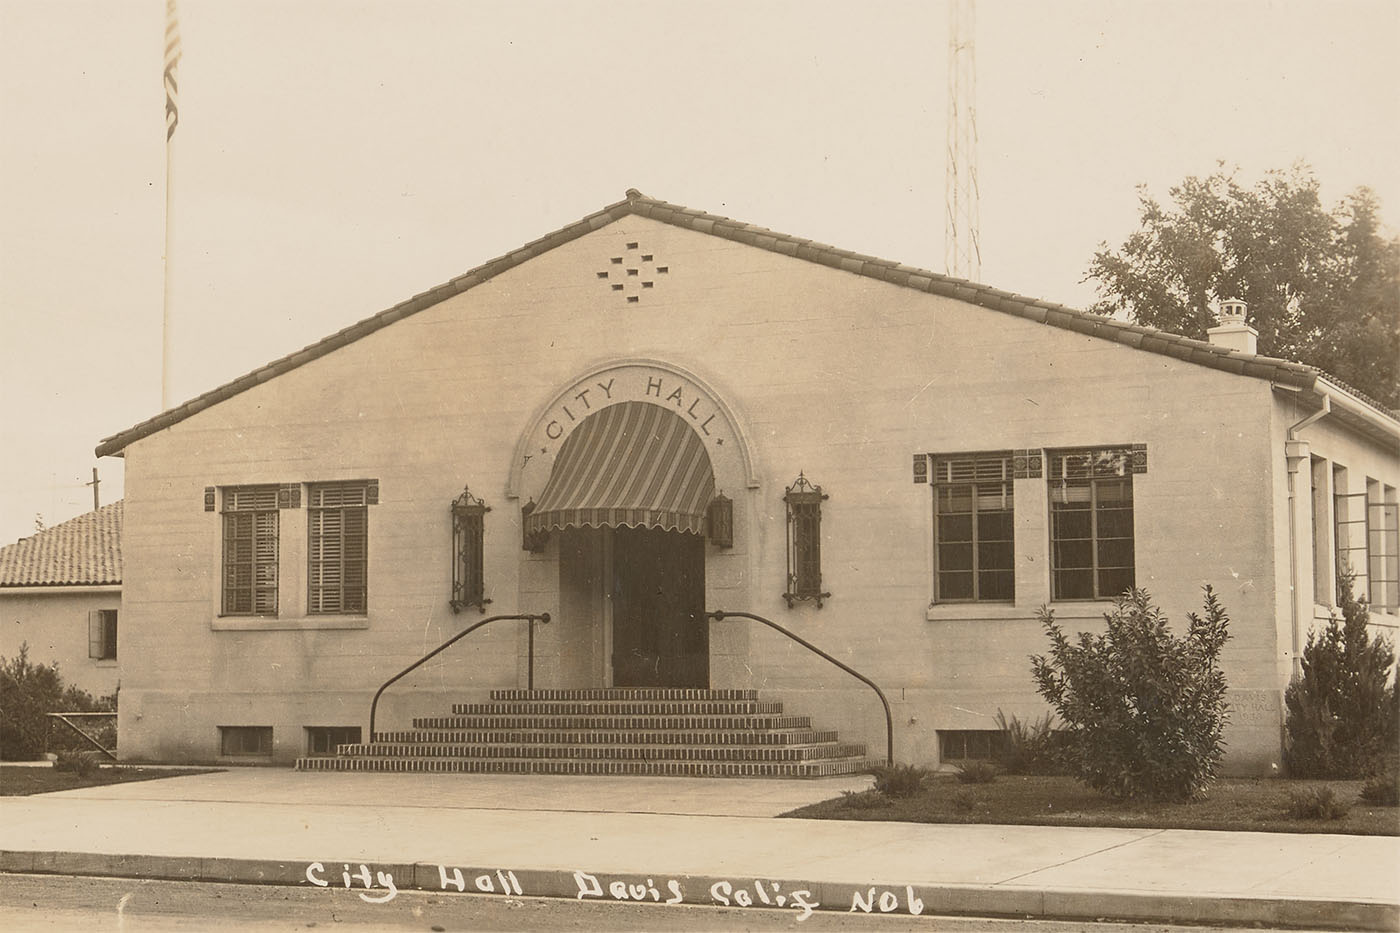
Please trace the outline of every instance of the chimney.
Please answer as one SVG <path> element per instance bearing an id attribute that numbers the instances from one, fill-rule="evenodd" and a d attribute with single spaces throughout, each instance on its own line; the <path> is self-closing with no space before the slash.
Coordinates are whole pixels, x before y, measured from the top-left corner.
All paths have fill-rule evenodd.
<path id="1" fill-rule="evenodd" d="M 1220 323 L 1207 331 L 1208 339 L 1211 344 L 1253 355 L 1257 353 L 1258 330 L 1246 323 L 1247 304 L 1239 299 L 1221 300 L 1218 318 Z"/>

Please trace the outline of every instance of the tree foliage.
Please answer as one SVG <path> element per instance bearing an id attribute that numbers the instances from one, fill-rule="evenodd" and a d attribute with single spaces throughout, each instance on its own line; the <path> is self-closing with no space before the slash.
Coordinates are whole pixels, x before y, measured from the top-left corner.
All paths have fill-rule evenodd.
<path id="1" fill-rule="evenodd" d="M 37 664 L 29 661 L 27 643 L 21 645 L 17 655 L 10 659 L 0 658 L 0 760 L 32 760 L 46 751 L 87 747 L 79 738 L 53 732 L 47 714 L 53 712 L 114 710 L 116 700 L 115 695 L 98 699 L 78 688 L 64 685 L 56 664 Z"/>
<path id="2" fill-rule="evenodd" d="M 1259 353 L 1313 364 L 1391 407 L 1400 406 L 1400 241 L 1383 235 L 1379 202 L 1371 189 L 1359 188 L 1331 210 L 1324 208 L 1312 170 L 1300 163 L 1288 171 L 1272 171 L 1253 188 L 1245 187 L 1224 167 L 1203 178 L 1189 177 L 1170 190 L 1170 203 L 1164 206 L 1139 187 L 1140 227 L 1115 251 L 1103 243 L 1090 264 L 1087 279 L 1095 282 L 1100 300 L 1091 309 L 1102 314 L 1124 314 L 1135 322 L 1202 340 L 1216 321 L 1210 305 L 1221 300 L 1237 298 L 1248 302 L 1248 320 L 1259 332 Z"/>
<path id="3" fill-rule="evenodd" d="M 1395 665 L 1394 650 L 1384 637 L 1372 636 L 1368 628 L 1369 611 L 1366 604 L 1353 596 L 1351 574 L 1345 574 L 1338 591 L 1342 619 L 1333 616 L 1324 628 L 1310 633 L 1301 658 L 1302 673 L 1285 691 L 1287 741 L 1284 758 L 1291 776 L 1313 778 L 1356 778 L 1380 771 L 1397 753 L 1397 687 L 1386 686 Z"/>
<path id="4" fill-rule="evenodd" d="M 1032 670 L 1038 690 L 1055 709 L 1064 727 L 1062 758 L 1075 777 L 1094 788 L 1119 798 L 1188 799 L 1202 797 L 1223 759 L 1223 730 L 1227 719 L 1226 680 L 1219 666 L 1219 655 L 1228 637 L 1228 616 L 1209 586 L 1205 589 L 1204 617 L 1189 613 L 1189 629 L 1183 638 L 1172 635 L 1165 617 L 1146 591 L 1135 589 L 1122 596 L 1105 619 L 1107 626 L 1104 635 L 1081 632 L 1074 644 L 1064 635 L 1050 610 L 1042 607 L 1039 618 L 1051 642 L 1049 656 L 1032 656 Z"/>

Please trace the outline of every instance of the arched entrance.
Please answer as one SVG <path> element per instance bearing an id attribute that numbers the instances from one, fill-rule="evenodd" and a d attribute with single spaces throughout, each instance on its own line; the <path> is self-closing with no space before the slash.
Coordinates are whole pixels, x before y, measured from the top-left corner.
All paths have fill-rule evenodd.
<path id="1" fill-rule="evenodd" d="M 545 486 L 525 518 L 526 536 L 557 535 L 561 602 L 573 610 L 560 623 L 578 626 L 586 621 L 602 627 L 603 685 L 625 687 L 708 687 L 708 626 L 704 618 L 705 520 L 715 486 L 712 465 L 701 437 L 677 414 L 647 401 L 628 401 L 606 407 L 581 420 L 561 446 Z"/>

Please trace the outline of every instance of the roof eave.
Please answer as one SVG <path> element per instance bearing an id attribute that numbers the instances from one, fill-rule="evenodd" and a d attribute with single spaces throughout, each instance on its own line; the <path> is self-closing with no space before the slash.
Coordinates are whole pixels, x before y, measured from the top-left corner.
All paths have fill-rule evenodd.
<path id="1" fill-rule="evenodd" d="M 959 300 L 1033 321 L 1165 355 L 1230 373 L 1264 379 L 1299 389 L 1312 389 L 1320 374 L 1304 364 L 1229 350 L 1210 343 L 1128 323 L 914 267 L 845 250 L 648 197 L 630 188 L 626 198 L 422 293 L 117 434 L 103 439 L 95 449 L 96 456 L 120 456 L 126 446 L 259 384 L 327 354 L 403 318 L 469 290 L 537 256 L 632 214 L 915 290 Z"/>

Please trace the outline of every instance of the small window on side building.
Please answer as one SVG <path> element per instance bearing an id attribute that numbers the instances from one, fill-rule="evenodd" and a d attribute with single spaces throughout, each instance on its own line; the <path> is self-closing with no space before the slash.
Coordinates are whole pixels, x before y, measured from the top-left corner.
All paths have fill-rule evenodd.
<path id="1" fill-rule="evenodd" d="M 115 660 L 117 656 L 117 628 L 118 610 L 111 609 L 89 611 L 89 658 L 96 660 Z"/>

